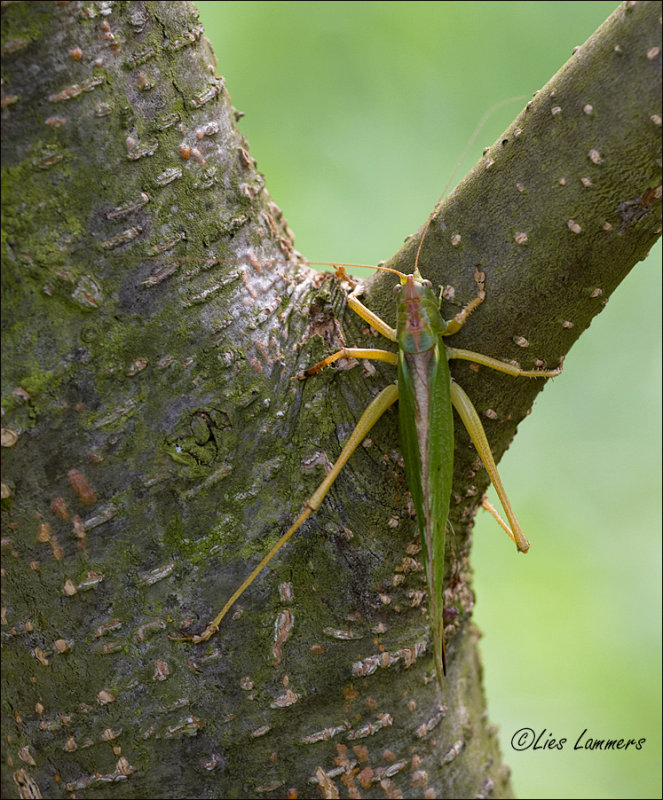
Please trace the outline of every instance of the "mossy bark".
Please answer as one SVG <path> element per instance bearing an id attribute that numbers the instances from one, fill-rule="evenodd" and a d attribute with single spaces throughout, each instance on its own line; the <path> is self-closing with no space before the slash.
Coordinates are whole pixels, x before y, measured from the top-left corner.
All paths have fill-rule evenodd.
<path id="1" fill-rule="evenodd" d="M 463 430 L 458 430 L 446 607 L 449 673 L 441 695 L 433 676 L 422 579 L 411 545 L 415 538 L 399 456 L 395 412 L 388 413 L 336 483 L 323 507 L 243 598 L 216 638 L 200 646 L 170 640 L 181 629 L 198 632 L 297 513 L 335 457 L 368 399 L 393 377 L 387 369 L 330 371 L 301 385 L 289 378 L 341 342 L 368 341 L 336 282 L 301 265 L 284 218 L 265 192 L 192 4 L 182 3 L 84 4 L 14 3 L 3 8 L 2 271 L 3 309 L 3 795 L 9 797 L 220 797 L 295 796 L 510 797 L 508 775 L 486 716 L 472 610 L 469 556 L 471 519 L 488 481 Z M 474 269 L 486 272 L 487 300 L 452 344 L 531 366 L 557 364 L 621 280 L 660 235 L 660 2 L 624 3 L 536 96 L 445 204 L 428 231 L 419 265 L 426 278 L 446 286 L 445 315 L 475 295 Z M 453 373 L 475 402 L 499 457 L 542 385 L 459 364 Z M 365 302 L 391 320 L 390 277 L 375 277 Z M 413 236 L 391 263 L 409 272 L 419 236 Z"/>

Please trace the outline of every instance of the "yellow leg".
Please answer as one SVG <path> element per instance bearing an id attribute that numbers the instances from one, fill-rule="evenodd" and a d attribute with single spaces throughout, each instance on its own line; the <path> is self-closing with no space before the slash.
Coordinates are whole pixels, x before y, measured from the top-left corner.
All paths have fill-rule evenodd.
<path id="1" fill-rule="evenodd" d="M 495 519 L 500 526 L 509 536 L 513 542 L 517 544 L 515 537 L 511 530 L 491 503 L 484 497 L 482 501 L 482 507 L 490 513 Z"/>
<path id="2" fill-rule="evenodd" d="M 382 415 L 398 399 L 398 389 L 395 384 L 391 384 L 381 391 L 372 401 L 362 415 L 344 448 L 327 476 L 306 503 L 304 509 L 289 529 L 277 542 L 228 600 L 219 613 L 206 627 L 202 634 L 192 636 L 168 637 L 177 641 L 185 640 L 197 643 L 206 641 L 216 633 L 223 618 L 237 600 L 310 515 L 316 511 L 342 469 L 354 451 L 367 435 L 373 426 Z"/>
<path id="3" fill-rule="evenodd" d="M 471 301 L 459 312 L 455 316 L 452 320 L 448 322 L 445 330 L 442 335 L 447 336 L 455 334 L 463 325 L 469 316 L 484 300 L 486 296 L 485 289 L 485 273 L 484 273 L 475 268 L 474 279 L 478 287 L 478 292 L 476 297 Z"/>
<path id="4" fill-rule="evenodd" d="M 451 387 L 451 400 L 471 438 L 483 462 L 500 499 L 511 528 L 511 536 L 520 552 L 527 552 L 530 546 L 510 504 L 495 464 L 486 435 L 479 417 L 469 398 L 456 382 L 452 380 Z"/>
<path id="5" fill-rule="evenodd" d="M 447 359 L 455 359 L 468 360 L 488 367 L 497 371 L 508 374 L 515 377 L 531 377 L 544 378 L 555 377 L 561 374 L 562 370 L 561 366 L 551 370 L 524 370 L 516 366 L 482 354 L 471 351 L 446 346 Z"/>
<path id="6" fill-rule="evenodd" d="M 373 348 L 342 348 L 316 364 L 297 374 L 293 379 L 303 380 L 318 373 L 327 366 L 342 358 L 362 358 L 372 360 L 379 360 L 396 366 L 398 362 L 398 355 L 392 352 Z M 352 310 L 378 332 L 393 342 L 397 341 L 396 330 L 388 325 L 378 316 L 364 305 L 358 298 L 356 293 L 360 290 L 359 285 L 348 297 L 348 303 Z M 343 268 L 337 267 L 337 278 L 350 280 Z"/>
<path id="7" fill-rule="evenodd" d="M 318 373 L 327 366 L 336 361 L 342 358 L 362 358 L 372 360 L 380 360 L 395 365 L 398 363 L 398 357 L 396 353 L 377 349 L 351 348 L 344 348 L 332 354 L 316 364 L 299 373 L 291 379 L 296 380 L 303 380 Z"/>
<path id="8" fill-rule="evenodd" d="M 561 366 L 551 370 L 525 370 L 491 357 L 478 353 L 445 345 L 448 359 L 455 359 L 468 360 L 473 362 L 516 377 L 541 377 L 546 378 L 559 376 L 562 370 Z M 469 303 L 450 321 L 442 335 L 447 336 L 452 335 L 458 331 L 466 321 L 468 316 L 483 302 L 486 296 L 485 287 L 485 274 L 477 269 L 474 274 L 474 279 L 478 287 L 478 295 Z"/>
<path id="9" fill-rule="evenodd" d="M 396 330 L 383 321 L 381 318 L 365 306 L 358 298 L 355 293 L 357 289 L 348 296 L 348 304 L 352 310 L 372 327 L 391 341 L 396 342 L 397 338 Z"/>

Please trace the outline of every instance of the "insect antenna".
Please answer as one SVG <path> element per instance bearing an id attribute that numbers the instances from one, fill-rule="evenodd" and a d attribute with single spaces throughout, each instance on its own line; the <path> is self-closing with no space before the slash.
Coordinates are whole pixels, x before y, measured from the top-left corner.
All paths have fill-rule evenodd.
<path id="1" fill-rule="evenodd" d="M 505 99 L 495 104 L 484 113 L 466 144 L 444 188 L 442 193 L 424 224 L 416 253 L 413 272 L 417 274 L 420 254 L 432 220 L 439 212 L 450 187 L 468 153 L 487 122 L 494 112 L 510 103 L 526 99 L 525 94 Z M 361 264 L 343 264 L 336 262 L 308 262 L 313 266 L 331 266 L 335 268 L 343 267 L 354 268 L 363 268 L 391 272 L 398 275 L 403 283 L 407 276 L 395 269 L 386 267 Z"/>
<path id="2" fill-rule="evenodd" d="M 479 135 L 487 121 L 494 112 L 505 105 L 512 102 L 523 100 L 527 97 L 523 95 L 505 99 L 495 104 L 485 112 L 475 128 L 452 172 L 445 186 L 441 195 L 429 216 L 424 226 L 419 243 L 416 254 L 414 266 L 414 273 L 418 271 L 419 258 L 423 244 L 433 218 L 437 215 L 445 198 L 450 186 L 467 154 Z"/>

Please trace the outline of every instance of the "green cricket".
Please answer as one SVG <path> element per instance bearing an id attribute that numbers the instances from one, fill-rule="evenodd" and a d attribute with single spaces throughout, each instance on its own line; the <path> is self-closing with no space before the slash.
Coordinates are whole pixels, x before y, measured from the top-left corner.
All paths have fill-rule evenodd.
<path id="1" fill-rule="evenodd" d="M 443 587 L 446 528 L 452 488 L 454 439 L 452 408 L 456 411 L 467 430 L 485 466 L 502 504 L 509 524 L 504 522 L 486 500 L 482 502 L 513 540 L 520 552 L 527 552 L 530 546 L 509 502 L 495 464 L 482 423 L 470 399 L 450 374 L 449 360 L 461 358 L 516 377 L 548 378 L 560 375 L 561 367 L 550 370 L 525 370 L 485 355 L 448 346 L 442 338 L 455 334 L 485 298 L 485 274 L 475 270 L 474 278 L 478 288 L 477 294 L 451 321 L 445 321 L 440 314 L 440 302 L 429 281 L 422 278 L 418 266 L 421 247 L 431 222 L 441 205 L 441 197 L 426 224 L 419 243 L 412 275 L 384 267 L 370 267 L 396 273 L 402 282 L 398 288 L 396 329 L 392 328 L 359 300 L 360 286 L 349 278 L 342 266 L 335 265 L 337 276 L 349 281 L 353 287 L 348 299 L 349 307 L 379 333 L 398 345 L 398 352 L 368 348 L 343 348 L 297 375 L 294 379 L 306 379 L 341 358 L 378 360 L 397 366 L 397 383 L 385 387 L 367 407 L 329 473 L 306 503 L 300 515 L 227 601 L 219 613 L 200 634 L 182 638 L 195 643 L 206 641 L 218 631 L 221 621 L 238 599 L 311 514 L 316 511 L 347 461 L 385 411 L 398 400 L 400 437 L 407 482 L 413 501 L 421 541 L 428 595 L 436 674 L 441 689 L 446 671 L 443 613 Z"/>

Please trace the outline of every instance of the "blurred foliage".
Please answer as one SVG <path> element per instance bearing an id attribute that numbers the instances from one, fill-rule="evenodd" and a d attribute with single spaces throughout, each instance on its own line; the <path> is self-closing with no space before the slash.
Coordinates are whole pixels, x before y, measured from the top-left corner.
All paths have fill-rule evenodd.
<path id="1" fill-rule="evenodd" d="M 519 555 L 486 514 L 475 527 L 476 621 L 484 633 L 482 648 L 491 719 L 500 726 L 504 758 L 513 768 L 513 783 L 519 797 L 591 798 L 660 797 L 660 726 L 660 241 L 653 256 L 636 267 L 567 358 L 563 375 L 546 388 L 501 465 L 504 482 L 533 548 L 527 556 Z M 235 106 L 247 114 L 240 124 L 271 192 L 298 236 L 297 247 L 310 259 L 374 264 L 387 257 L 426 219 L 483 112 L 506 97 L 530 94 L 542 86 L 616 7 L 612 2 L 243 2 L 201 3 L 201 15 Z M 457 174 L 458 179 L 519 111 L 522 101 L 495 112 Z M 586 727 L 591 738 L 646 738 L 643 749 L 612 752 L 573 750 L 574 743 Z M 509 742 L 523 726 L 567 742 L 563 750 L 515 751 Z"/>

